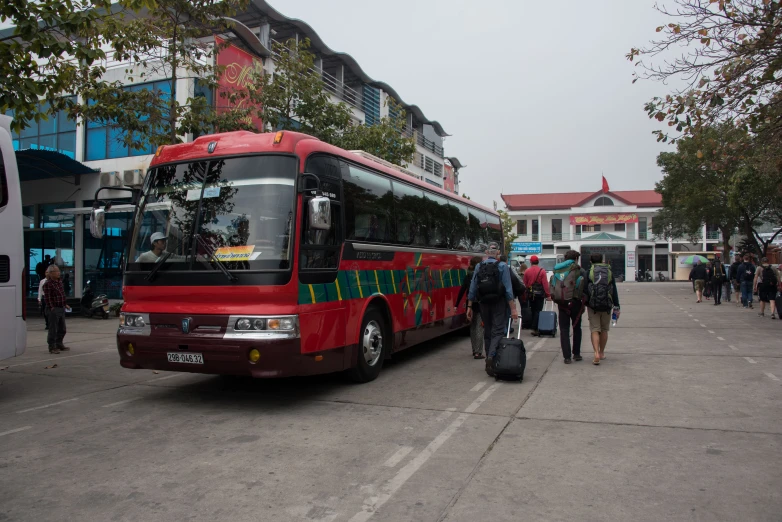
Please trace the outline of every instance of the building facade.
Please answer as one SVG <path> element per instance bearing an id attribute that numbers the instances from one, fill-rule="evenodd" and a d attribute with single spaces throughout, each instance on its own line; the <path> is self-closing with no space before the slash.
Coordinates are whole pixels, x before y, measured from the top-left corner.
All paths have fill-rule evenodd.
<path id="1" fill-rule="evenodd" d="M 652 223 L 662 204 L 660 195 L 652 190 L 624 191 L 599 190 L 594 192 L 501 195 L 507 211 L 516 223 L 516 237 L 511 250 L 519 255 L 537 254 L 546 257 L 558 257 L 572 249 L 582 253 L 582 265 L 587 266 L 590 253 L 601 253 L 611 265 L 614 274 L 628 280 L 635 280 L 637 275 L 650 273 L 655 280 L 660 272 L 668 279 L 687 280 L 691 266 L 683 262 L 690 255 L 713 253 L 721 248 L 722 237 L 717 229 L 704 225 L 697 243 L 687 239 L 674 239 L 658 237 L 652 233 Z"/>
<path id="2" fill-rule="evenodd" d="M 131 226 L 131 207 L 119 205 L 107 215 L 107 233 L 103 240 L 95 240 L 89 233 L 88 216 L 97 188 L 122 185 L 140 187 L 154 151 L 151 147 L 134 151 L 121 143 L 122 131 L 105 123 L 69 120 L 62 112 L 46 121 L 35 123 L 14 136 L 14 146 L 19 160 L 25 221 L 25 248 L 28 253 L 28 297 L 35 297 L 39 285 L 35 268 L 48 255 L 62 268 L 67 291 L 71 297 L 79 297 L 86 282 L 90 280 L 96 293 L 105 293 L 112 299 L 121 299 L 122 265 Z M 345 103 L 351 108 L 355 124 L 373 124 L 389 114 L 388 98 L 392 98 L 407 111 L 407 125 L 403 133 L 416 141 L 416 151 L 413 163 L 403 166 L 402 171 L 433 185 L 458 193 L 460 163 L 457 158 L 445 158 L 444 139 L 448 135 L 438 121 L 428 119 L 418 106 L 406 103 L 391 86 L 370 78 L 350 55 L 332 51 L 311 27 L 302 21 L 288 18 L 277 11 L 264 0 L 252 0 L 247 10 L 238 14 L 233 32 L 220 36 L 229 41 L 233 52 L 246 55 L 251 62 L 259 63 L 265 74 L 273 74 L 275 58 L 272 48 L 275 41 L 308 38 L 316 58 L 316 68 L 332 101 Z M 173 84 L 168 78 L 148 76 L 143 84 L 133 84 L 127 79 L 127 63 L 109 63 L 104 79 L 125 83 L 128 89 L 159 89 L 178 99 L 182 105 L 197 90 L 196 80 L 185 74 Z M 121 203 L 128 193 L 109 190 L 100 196 Z"/>

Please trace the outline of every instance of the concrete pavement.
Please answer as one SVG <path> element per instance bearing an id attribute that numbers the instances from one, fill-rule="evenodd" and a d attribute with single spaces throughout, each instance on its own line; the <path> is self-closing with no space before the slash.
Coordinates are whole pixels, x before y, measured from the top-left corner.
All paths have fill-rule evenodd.
<path id="1" fill-rule="evenodd" d="M 0 520 L 40 521 L 59 520 L 178 521 L 182 520 L 429 521 L 518 520 L 781 520 L 782 510 L 782 324 L 727 304 L 695 303 L 689 285 L 673 283 L 628 283 L 620 285 L 621 319 L 609 338 L 606 362 L 593 368 L 586 326 L 583 362 L 563 365 L 558 340 L 523 337 L 530 353 L 524 383 L 497 383 L 483 373 L 483 362 L 471 360 L 468 338 L 451 335 L 396 356 L 374 383 L 353 386 L 337 376 L 267 381 L 121 369 L 113 342 L 116 321 L 72 319 L 66 341 L 74 350 L 55 357 L 47 352 L 42 323 L 31 320 L 27 354 L 0 364 L 0 452 Z"/>

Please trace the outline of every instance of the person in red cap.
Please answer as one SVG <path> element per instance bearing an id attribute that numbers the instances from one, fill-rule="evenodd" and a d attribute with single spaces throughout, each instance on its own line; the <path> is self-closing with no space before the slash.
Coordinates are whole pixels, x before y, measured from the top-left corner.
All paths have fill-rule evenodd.
<path id="1" fill-rule="evenodd" d="M 539 266 L 539 259 L 536 255 L 532 255 L 529 259 L 532 266 L 525 271 L 523 283 L 528 290 L 528 302 L 530 302 L 532 310 L 532 335 L 535 336 L 539 335 L 537 327 L 539 315 L 543 308 L 545 300 L 550 294 L 547 275 L 545 269 Z"/>

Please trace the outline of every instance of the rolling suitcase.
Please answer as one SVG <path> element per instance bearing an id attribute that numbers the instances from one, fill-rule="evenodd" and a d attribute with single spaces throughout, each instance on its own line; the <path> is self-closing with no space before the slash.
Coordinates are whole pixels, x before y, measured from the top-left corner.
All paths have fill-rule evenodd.
<path id="1" fill-rule="evenodd" d="M 509 338 L 512 319 L 509 321 L 507 337 L 501 340 L 491 362 L 492 373 L 495 379 L 511 380 L 515 380 L 519 381 L 523 380 L 523 376 L 526 365 L 526 352 L 523 342 L 519 337 L 521 328 L 517 328 L 517 338 Z"/>
<path id="2" fill-rule="evenodd" d="M 553 302 L 547 301 L 543 311 L 539 313 L 538 326 L 537 330 L 541 336 L 547 335 L 552 337 L 556 337 L 558 322 L 557 313 L 553 311 Z M 546 308 L 548 303 L 552 303 L 552 310 L 547 312 Z"/>

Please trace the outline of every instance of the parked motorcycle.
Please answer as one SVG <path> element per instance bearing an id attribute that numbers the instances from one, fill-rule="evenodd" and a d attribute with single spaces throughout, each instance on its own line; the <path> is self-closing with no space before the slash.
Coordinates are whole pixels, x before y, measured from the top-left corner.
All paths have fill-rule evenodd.
<path id="1" fill-rule="evenodd" d="M 663 282 L 667 280 L 667 278 L 663 272 L 658 272 L 657 276 L 657 280 L 661 282 Z"/>
<path id="2" fill-rule="evenodd" d="M 103 294 L 95 296 L 91 286 L 91 282 L 87 281 L 83 291 L 83 295 L 81 299 L 81 309 L 83 316 L 90 318 L 95 317 L 105 319 L 109 319 L 109 301 L 106 295 Z"/>

